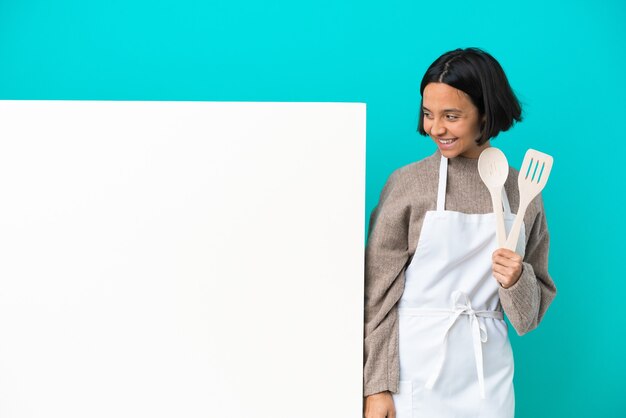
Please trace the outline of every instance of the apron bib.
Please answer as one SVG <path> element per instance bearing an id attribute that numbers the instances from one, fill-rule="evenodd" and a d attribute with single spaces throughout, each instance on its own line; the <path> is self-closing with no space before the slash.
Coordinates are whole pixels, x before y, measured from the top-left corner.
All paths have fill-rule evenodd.
<path id="1" fill-rule="evenodd" d="M 393 394 L 397 418 L 509 418 L 514 416 L 514 396 L 513 383 L 514 361 L 498 293 L 499 284 L 492 275 L 492 253 L 497 248 L 495 214 L 468 214 L 445 210 L 448 159 L 442 156 L 440 165 L 437 210 L 426 212 L 415 254 L 405 273 L 406 281 L 404 290 L 398 306 L 400 379 L 398 393 Z M 507 195 L 503 192 L 505 228 L 508 234 L 516 216 L 511 213 Z M 525 247 L 525 229 L 523 224 L 516 252 L 523 256 Z"/>

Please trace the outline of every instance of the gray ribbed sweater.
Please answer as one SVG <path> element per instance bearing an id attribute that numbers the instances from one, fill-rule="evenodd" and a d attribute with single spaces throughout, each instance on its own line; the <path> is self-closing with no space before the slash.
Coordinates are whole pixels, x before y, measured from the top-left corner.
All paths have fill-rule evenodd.
<path id="1" fill-rule="evenodd" d="M 437 150 L 432 156 L 399 168 L 390 175 L 381 193 L 378 205 L 371 214 L 369 232 L 365 255 L 365 337 L 364 396 L 388 390 L 397 393 L 399 376 L 397 304 L 402 295 L 405 278 L 404 273 L 415 252 L 425 213 L 429 210 L 435 210 L 441 153 Z M 556 294 L 556 288 L 548 272 L 549 235 L 541 195 L 532 201 L 524 217 L 526 233 L 526 250 L 521 278 L 509 289 L 499 288 L 499 294 L 502 307 L 517 333 L 521 335 L 536 328 Z M 476 159 L 457 157 L 449 160 L 445 210 L 469 213 L 488 213 L 493 211 L 489 192 L 479 176 Z M 517 184 L 518 171 L 511 167 L 505 186 L 512 212 L 516 214 L 519 204 L 519 194 Z"/>

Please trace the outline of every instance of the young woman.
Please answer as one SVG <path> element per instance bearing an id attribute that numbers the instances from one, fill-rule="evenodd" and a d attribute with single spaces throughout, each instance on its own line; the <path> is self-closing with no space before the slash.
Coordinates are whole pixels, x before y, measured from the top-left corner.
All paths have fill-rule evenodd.
<path id="1" fill-rule="evenodd" d="M 488 189 L 481 181 L 477 167 L 478 157 L 496 136 L 521 120 L 521 108 L 499 63 L 489 54 L 476 47 L 446 52 L 429 67 L 421 83 L 422 99 L 418 131 L 432 139 L 438 149 L 431 156 L 395 170 L 385 183 L 378 205 L 372 213 L 366 253 L 366 287 L 364 389 L 366 418 L 434 418 L 457 417 L 503 418 L 514 417 L 513 356 L 503 315 L 504 311 L 518 334 L 522 335 L 537 327 L 557 291 L 548 271 L 549 237 L 541 195 L 534 199 L 526 213 L 516 252 L 497 247 L 495 218 Z M 510 230 L 519 202 L 516 170 L 510 168 L 503 195 L 506 230 Z"/>

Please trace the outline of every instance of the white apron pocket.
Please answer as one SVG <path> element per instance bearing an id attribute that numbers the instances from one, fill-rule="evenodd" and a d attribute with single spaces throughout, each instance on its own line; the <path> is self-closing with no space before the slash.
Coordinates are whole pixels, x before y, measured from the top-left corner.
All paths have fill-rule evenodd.
<path id="1" fill-rule="evenodd" d="M 400 381 L 398 393 L 392 395 L 396 412 L 396 418 L 412 418 L 412 381 Z"/>

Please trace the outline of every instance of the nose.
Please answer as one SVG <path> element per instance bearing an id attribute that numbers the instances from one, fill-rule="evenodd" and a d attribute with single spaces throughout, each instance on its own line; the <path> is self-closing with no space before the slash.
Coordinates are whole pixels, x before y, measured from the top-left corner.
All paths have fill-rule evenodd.
<path id="1" fill-rule="evenodd" d="M 441 136 L 446 133 L 445 132 L 445 128 L 444 124 L 439 122 L 438 118 L 434 118 L 431 125 L 431 135 L 436 136 Z"/>

